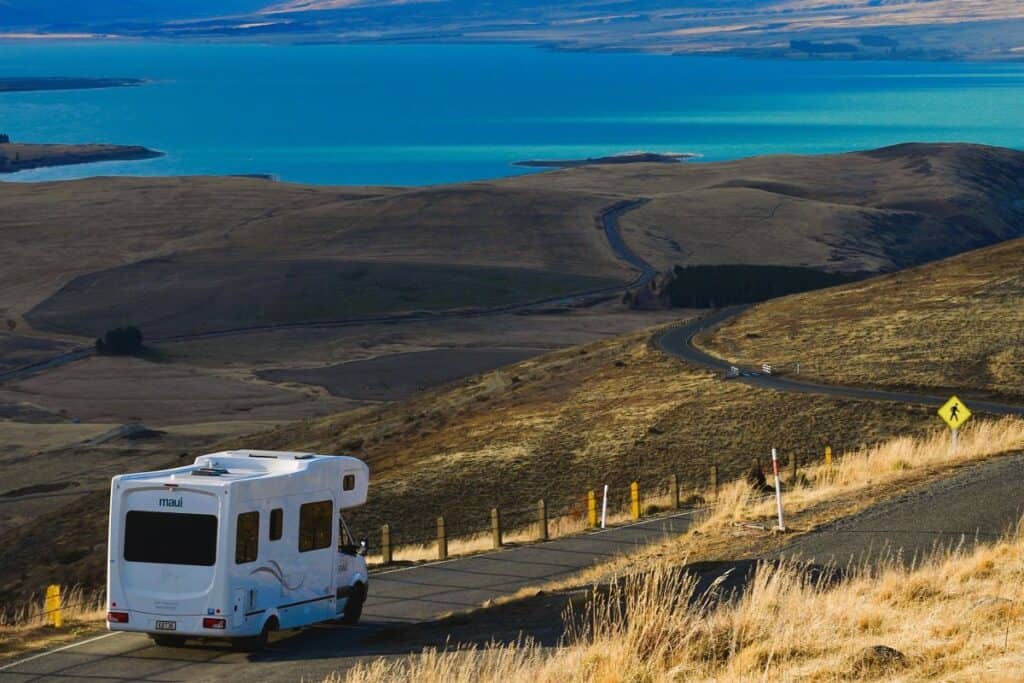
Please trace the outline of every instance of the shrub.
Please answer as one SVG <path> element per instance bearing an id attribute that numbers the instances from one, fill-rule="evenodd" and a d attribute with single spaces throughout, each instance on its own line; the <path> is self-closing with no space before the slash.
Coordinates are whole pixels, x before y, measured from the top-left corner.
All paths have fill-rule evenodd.
<path id="1" fill-rule="evenodd" d="M 96 351 L 101 354 L 108 355 L 138 355 L 144 350 L 142 333 L 137 327 L 128 326 L 123 328 L 117 328 L 107 331 L 103 337 L 96 340 Z"/>

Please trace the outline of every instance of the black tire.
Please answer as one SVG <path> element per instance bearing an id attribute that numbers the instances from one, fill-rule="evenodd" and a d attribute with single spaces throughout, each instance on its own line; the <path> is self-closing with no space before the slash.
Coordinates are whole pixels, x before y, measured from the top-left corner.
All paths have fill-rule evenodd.
<path id="1" fill-rule="evenodd" d="M 348 600 L 345 606 L 343 614 L 339 621 L 343 624 L 348 625 L 357 625 L 360 619 L 367 594 L 366 584 L 358 583 L 353 587 L 353 593 Z"/>
<path id="2" fill-rule="evenodd" d="M 155 645 L 163 647 L 174 647 L 176 648 L 183 647 L 185 643 L 185 637 L 180 635 L 158 634 L 149 634 Z"/>
<path id="3" fill-rule="evenodd" d="M 256 636 L 244 638 L 235 638 L 231 640 L 231 646 L 233 650 L 244 652 L 257 652 L 261 651 L 266 647 L 270 632 L 277 629 L 277 622 L 275 617 L 271 617 L 264 624 L 259 634 Z"/>

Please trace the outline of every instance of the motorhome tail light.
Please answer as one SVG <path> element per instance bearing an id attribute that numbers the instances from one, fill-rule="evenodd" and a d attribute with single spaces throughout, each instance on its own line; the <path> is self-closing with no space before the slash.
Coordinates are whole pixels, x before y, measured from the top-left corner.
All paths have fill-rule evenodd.
<path id="1" fill-rule="evenodd" d="M 107 621 L 113 623 L 129 623 L 129 612 L 113 611 L 108 611 L 107 616 Z"/>
<path id="2" fill-rule="evenodd" d="M 217 629 L 222 630 L 226 628 L 226 619 L 220 618 L 205 617 L 203 620 L 203 628 L 210 629 Z"/>

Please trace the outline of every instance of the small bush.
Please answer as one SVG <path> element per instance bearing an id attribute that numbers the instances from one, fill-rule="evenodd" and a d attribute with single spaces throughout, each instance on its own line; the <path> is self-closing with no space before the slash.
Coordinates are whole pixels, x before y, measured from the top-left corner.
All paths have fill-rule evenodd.
<path id="1" fill-rule="evenodd" d="M 142 333 L 135 325 L 122 328 L 117 328 L 107 331 L 103 337 L 96 340 L 96 351 L 101 354 L 108 355 L 138 355 L 144 350 Z"/>

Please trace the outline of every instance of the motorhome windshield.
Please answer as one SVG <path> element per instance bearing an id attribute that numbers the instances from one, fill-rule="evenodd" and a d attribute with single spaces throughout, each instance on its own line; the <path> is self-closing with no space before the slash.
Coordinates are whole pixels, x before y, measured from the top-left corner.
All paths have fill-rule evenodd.
<path id="1" fill-rule="evenodd" d="M 124 557 L 125 561 L 165 564 L 211 566 L 216 562 L 217 517 L 213 515 L 140 511 L 128 511 L 126 517 L 124 543 Z"/>

